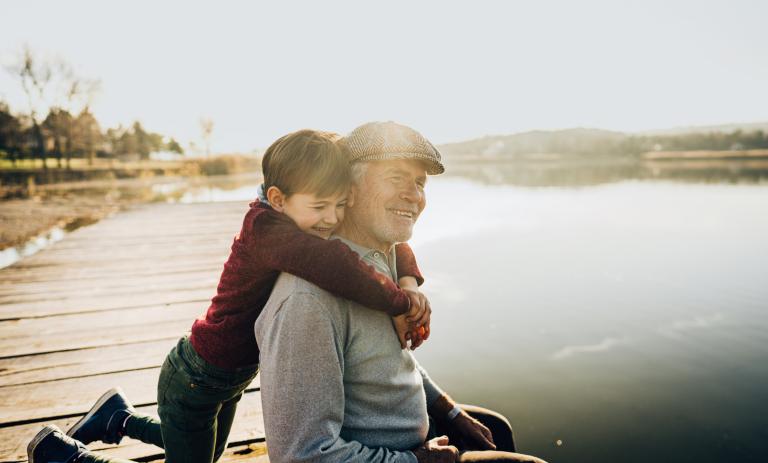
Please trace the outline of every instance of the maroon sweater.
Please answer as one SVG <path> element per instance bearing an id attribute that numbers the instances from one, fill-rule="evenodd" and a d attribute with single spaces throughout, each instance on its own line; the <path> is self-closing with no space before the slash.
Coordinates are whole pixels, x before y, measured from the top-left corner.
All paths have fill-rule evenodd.
<path id="1" fill-rule="evenodd" d="M 254 324 L 269 297 L 277 278 L 281 272 L 287 272 L 313 283 L 330 292 L 393 316 L 408 312 L 410 301 L 408 296 L 390 279 L 375 271 L 373 267 L 363 262 L 355 252 L 338 240 L 325 240 L 301 231 L 287 215 L 278 212 L 265 204 L 255 200 L 246 214 L 240 233 L 235 237 L 229 257 L 224 266 L 215 296 L 205 315 L 197 319 L 192 326 L 190 341 L 196 352 L 210 364 L 228 370 L 255 365 L 260 359 L 254 333 Z M 404 243 L 396 246 L 397 273 L 401 276 L 414 276 L 421 285 L 423 280 L 410 247 Z"/>

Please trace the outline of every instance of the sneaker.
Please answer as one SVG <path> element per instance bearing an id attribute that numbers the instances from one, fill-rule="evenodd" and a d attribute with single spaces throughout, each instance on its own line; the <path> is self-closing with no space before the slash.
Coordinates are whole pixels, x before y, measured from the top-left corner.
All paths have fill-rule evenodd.
<path id="1" fill-rule="evenodd" d="M 87 450 L 83 444 L 66 435 L 56 425 L 47 425 L 31 440 L 27 447 L 28 463 L 43 463 L 56 462 L 65 463 L 74 462 L 77 457 Z"/>
<path id="2" fill-rule="evenodd" d="M 67 431 L 67 435 L 85 444 L 99 440 L 106 443 L 118 445 L 125 433 L 123 426 L 125 419 L 135 411 L 120 387 L 109 390 L 100 397 L 88 413 Z"/>

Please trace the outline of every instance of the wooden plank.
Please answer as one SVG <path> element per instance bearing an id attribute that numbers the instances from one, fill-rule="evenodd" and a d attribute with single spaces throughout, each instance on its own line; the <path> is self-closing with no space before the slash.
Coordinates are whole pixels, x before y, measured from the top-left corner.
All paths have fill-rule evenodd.
<path id="1" fill-rule="evenodd" d="M 4 305 L 0 307 L 0 320 L 18 319 L 47 316 L 112 310 L 177 303 L 209 301 L 214 294 L 214 288 L 204 286 L 199 288 L 192 288 L 169 293 L 161 291 L 126 294 L 119 297 L 106 298 L 102 297 L 89 297 L 60 301 L 36 301 Z"/>
<path id="2" fill-rule="evenodd" d="M 177 344 L 177 338 L 169 338 L 164 340 L 107 346 L 94 349 L 78 349 L 39 355 L 0 359 L 0 388 L 15 385 L 21 385 L 38 382 L 50 382 L 58 380 L 88 376 L 102 375 L 122 370 L 155 368 L 160 367 L 170 349 Z"/>
<path id="3" fill-rule="evenodd" d="M 59 381 L 18 386 L 11 386 L 0 388 L 0 409 L 3 413 L 0 417 L 0 426 L 8 426 L 12 423 L 20 423 L 44 420 L 51 417 L 66 416 L 86 413 L 96 399 L 105 391 L 111 387 L 120 386 L 125 390 L 127 396 L 134 404 L 141 405 L 154 404 L 156 400 L 156 388 L 160 368 L 112 373 L 98 376 L 64 379 Z M 258 387 L 252 384 L 252 388 Z"/>
<path id="4" fill-rule="evenodd" d="M 132 264 L 112 265 L 107 273 L 97 266 L 89 267 L 60 266 L 41 268 L 27 268 L 11 267 L 14 273 L 9 275 L 7 271 L 2 274 L 3 279 L 1 285 L 11 287 L 17 283 L 32 282 L 51 282 L 81 280 L 99 280 L 106 275 L 111 278 L 129 277 L 189 271 L 194 269 L 211 268 L 221 269 L 225 258 L 213 259 L 209 257 L 187 256 L 183 261 L 171 260 L 152 263 L 147 260 L 147 265 L 138 267 Z"/>
<path id="5" fill-rule="evenodd" d="M 130 399 L 146 412 L 154 411 L 158 371 L 169 350 L 208 306 L 235 234 L 240 229 L 247 202 L 185 205 L 155 204 L 123 213 L 68 234 L 64 240 L 0 272 L 0 461 L 24 461 L 26 444 L 43 425 L 52 421 L 64 430 L 78 419 L 106 389 L 120 384 Z M 221 461 L 266 461 L 258 377 L 240 405 L 230 441 L 234 443 Z M 95 443 L 90 447 L 121 458 L 162 461 L 162 452 L 154 447 L 128 440 L 118 447 Z"/>
<path id="6" fill-rule="evenodd" d="M 150 277 L 132 278 L 121 281 L 116 279 L 111 281 L 96 283 L 90 281 L 55 285 L 46 284 L 40 285 L 27 285 L 21 288 L 17 287 L 9 294 L 0 294 L 0 306 L 25 302 L 46 301 L 58 301 L 76 299 L 83 297 L 113 297 L 140 291 L 162 291 L 171 292 L 179 289 L 198 288 L 202 287 L 215 288 L 218 282 L 220 272 L 207 272 L 203 274 L 184 275 L 174 274 L 164 278 L 160 277 Z M 212 291 L 211 296 L 216 293 Z"/>
<path id="7" fill-rule="evenodd" d="M 82 295 L 92 295 L 103 294 L 108 295 L 112 292 L 124 291 L 156 286 L 164 286 L 172 290 L 175 286 L 186 286 L 192 283 L 217 285 L 222 268 L 213 268 L 202 271 L 169 273 L 162 275 L 138 275 L 128 278 L 108 275 L 100 280 L 60 281 L 39 283 L 39 282 L 18 283 L 12 286 L 0 286 L 0 302 L 12 299 L 23 300 L 29 300 L 34 297 L 41 298 L 41 294 L 46 299 L 72 298 Z"/>
<path id="8" fill-rule="evenodd" d="M 3 279 L 0 283 L 0 288 L 11 288 L 18 284 L 28 283 L 32 284 L 39 283 L 62 284 L 73 282 L 86 281 L 91 283 L 104 281 L 105 274 L 97 269 L 78 269 L 78 271 L 54 272 L 47 274 L 40 272 L 19 271 L 12 274 L 4 274 Z M 221 272 L 223 266 L 217 262 L 211 263 L 207 259 L 192 267 L 185 265 L 169 265 L 162 268 L 140 269 L 128 268 L 120 270 L 113 269 L 106 277 L 110 280 L 121 280 L 128 275 L 139 278 L 155 276 L 160 277 L 177 274 L 185 274 L 209 272 Z"/>
<path id="9" fill-rule="evenodd" d="M 189 330 L 194 320 L 204 312 L 208 305 L 197 302 L 110 312 L 97 312 L 36 319 L 30 319 L 0 323 L 0 357 L 33 355 L 48 352 L 88 348 L 162 339 L 170 337 L 179 337 Z"/>
<path id="10" fill-rule="evenodd" d="M 71 417 L 47 420 L 43 422 L 30 423 L 11 427 L 0 428 L 0 462 L 13 461 L 26 461 L 26 445 L 44 425 L 53 424 L 65 431 L 75 423 L 83 415 L 79 414 Z M 263 441 L 264 435 L 260 396 L 258 391 L 245 393 L 239 405 L 229 440 L 236 448 L 245 446 L 237 442 L 254 441 Z M 162 457 L 162 450 L 152 445 L 142 443 L 133 439 L 125 438 L 119 446 L 94 442 L 88 446 L 91 450 L 120 458 L 133 459 L 151 457 Z M 137 411 L 144 414 L 157 416 L 156 405 L 137 407 Z M 91 399 L 94 403 L 98 396 Z"/>

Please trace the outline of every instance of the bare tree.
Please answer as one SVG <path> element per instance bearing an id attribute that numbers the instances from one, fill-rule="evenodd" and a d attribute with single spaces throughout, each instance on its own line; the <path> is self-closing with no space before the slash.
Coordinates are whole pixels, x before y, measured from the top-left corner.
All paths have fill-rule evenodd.
<path id="1" fill-rule="evenodd" d="M 24 47 L 17 62 L 6 67 L 7 71 L 19 79 L 28 102 L 29 115 L 32 123 L 32 133 L 35 144 L 35 151 L 42 161 L 43 169 L 47 168 L 45 142 L 44 136 L 40 124 L 41 105 L 52 78 L 53 70 L 49 64 L 35 56 L 29 47 Z"/>
<path id="2" fill-rule="evenodd" d="M 210 157 L 210 141 L 214 126 L 213 120 L 209 118 L 201 118 L 200 121 L 201 133 L 206 149 L 206 157 Z"/>
<path id="3" fill-rule="evenodd" d="M 69 63 L 59 58 L 53 59 L 42 58 L 34 53 L 30 48 L 25 46 L 22 50 L 16 63 L 6 67 L 7 71 L 18 78 L 27 97 L 29 113 L 32 123 L 32 131 L 38 156 L 42 159 L 43 167 L 47 168 L 45 134 L 41 127 L 44 115 L 53 112 L 63 112 L 69 115 L 76 114 L 89 107 L 100 88 L 99 80 L 86 79 L 76 74 Z M 56 129 L 53 135 L 54 145 L 58 147 L 59 165 L 62 153 L 66 156 L 68 168 L 73 145 L 74 131 L 73 124 L 48 124 Z M 64 145 L 58 144 L 64 141 Z"/>

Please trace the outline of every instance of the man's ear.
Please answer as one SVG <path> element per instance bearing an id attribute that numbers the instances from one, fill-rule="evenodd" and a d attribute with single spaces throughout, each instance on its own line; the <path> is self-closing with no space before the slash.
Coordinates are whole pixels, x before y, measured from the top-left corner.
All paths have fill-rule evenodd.
<path id="1" fill-rule="evenodd" d="M 279 188 L 275 186 L 270 186 L 266 193 L 267 199 L 272 207 L 279 212 L 284 212 L 284 207 L 286 196 Z"/>
<path id="2" fill-rule="evenodd" d="M 352 207 L 354 206 L 355 198 L 355 192 L 356 190 L 354 186 L 350 186 L 347 196 L 347 200 L 346 207 Z"/>

